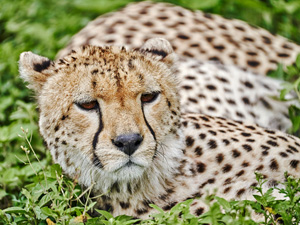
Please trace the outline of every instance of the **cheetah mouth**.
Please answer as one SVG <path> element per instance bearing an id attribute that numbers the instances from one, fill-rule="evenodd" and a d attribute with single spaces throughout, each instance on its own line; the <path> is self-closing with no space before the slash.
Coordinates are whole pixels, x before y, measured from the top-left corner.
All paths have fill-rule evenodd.
<path id="1" fill-rule="evenodd" d="M 137 168 L 142 169 L 145 167 L 141 165 L 132 161 L 130 158 L 128 161 L 115 170 L 114 171 L 115 173 L 125 169 L 132 169 Z"/>

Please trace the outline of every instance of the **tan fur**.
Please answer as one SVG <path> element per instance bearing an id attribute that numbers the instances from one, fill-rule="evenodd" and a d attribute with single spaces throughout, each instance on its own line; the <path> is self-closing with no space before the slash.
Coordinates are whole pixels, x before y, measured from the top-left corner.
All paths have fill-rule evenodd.
<path id="1" fill-rule="evenodd" d="M 192 11 L 166 3 L 143 2 L 130 4 L 119 11 L 103 15 L 92 21 L 77 34 L 72 39 L 68 46 L 59 52 L 58 58 L 65 56 L 74 48 L 87 44 L 100 46 L 111 45 L 127 46 L 131 49 L 139 49 L 146 40 L 155 37 L 162 37 L 167 39 L 172 45 L 179 58 L 177 75 L 181 81 L 179 92 L 183 113 L 192 112 L 224 117 L 229 119 L 254 123 L 264 127 L 286 131 L 292 126 L 288 116 L 288 105 L 296 103 L 278 101 L 273 97 L 278 97 L 282 82 L 277 80 L 257 75 L 264 75 L 269 71 L 277 68 L 277 63 L 288 65 L 293 63 L 300 50 L 299 45 L 292 43 L 280 36 L 276 36 L 263 29 L 251 26 L 242 21 L 233 19 L 229 20 L 216 15 L 209 14 L 198 11 Z M 216 89 L 208 89 L 212 86 Z"/>
<path id="2" fill-rule="evenodd" d="M 201 197 L 208 190 L 218 189 L 218 195 L 227 198 L 251 198 L 252 192 L 251 186 L 256 185 L 254 171 L 259 171 L 274 184 L 284 180 L 283 174 L 286 170 L 292 175 L 299 176 L 300 166 L 300 140 L 278 131 L 267 130 L 254 125 L 197 114 L 189 114 L 181 116 L 179 97 L 177 87 L 179 83 L 175 71 L 176 58 L 169 43 L 163 39 L 150 39 L 140 50 L 130 51 L 120 47 L 105 47 L 85 46 L 76 50 L 62 59 L 40 67 L 34 66 L 46 60 L 31 53 L 22 54 L 19 62 L 21 75 L 30 85 L 36 91 L 40 110 L 40 130 L 53 157 L 54 162 L 59 163 L 66 174 L 73 178 L 77 178 L 79 183 L 87 187 L 91 186 L 95 195 L 103 195 L 97 199 L 97 207 L 110 211 L 115 215 L 126 214 L 137 217 L 145 218 L 154 211 L 148 206 L 152 202 L 167 211 L 178 202 L 191 198 Z M 136 151 L 130 155 L 120 150 L 113 142 L 117 136 L 139 133 L 144 138 Z M 206 208 L 201 199 L 196 199 L 191 207 L 192 212 L 198 215 L 204 212 Z M 141 96 L 147 93 L 159 93 L 156 98 L 150 103 L 142 103 Z M 97 107 L 91 110 L 82 109 L 82 103 L 95 102 Z M 49 74 L 45 81 L 43 71 Z M 39 75 L 43 79 L 32 79 Z M 38 68 L 39 72 L 33 69 Z"/>

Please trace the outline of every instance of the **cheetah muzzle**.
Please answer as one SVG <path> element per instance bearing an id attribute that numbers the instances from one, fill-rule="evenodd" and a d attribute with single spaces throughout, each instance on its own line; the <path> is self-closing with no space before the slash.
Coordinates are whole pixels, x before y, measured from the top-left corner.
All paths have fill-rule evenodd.
<path id="1" fill-rule="evenodd" d="M 228 199 L 235 198 L 252 198 L 252 186 L 256 185 L 254 171 L 260 172 L 274 183 L 284 180 L 284 171 L 299 177 L 300 166 L 299 159 L 300 141 L 296 138 L 277 131 L 268 130 L 249 124 L 198 114 L 181 115 L 177 86 L 179 82 L 175 72 L 176 66 L 176 57 L 169 42 L 163 39 L 156 38 L 148 40 L 140 50 L 126 50 L 125 48 L 112 46 L 106 47 L 84 46 L 74 50 L 69 55 L 55 61 L 27 52 L 21 54 L 19 63 L 21 76 L 36 93 L 40 111 L 39 125 L 41 133 L 52 155 L 54 162 L 59 163 L 66 174 L 73 178 L 78 178 L 78 182 L 87 187 L 92 186 L 94 194 L 103 194 L 97 200 L 97 207 L 111 211 L 115 215 L 125 214 L 145 218 L 154 210 L 148 204 L 153 203 L 167 211 L 178 202 L 191 198 L 201 197 L 208 190 L 218 189 L 217 194 Z M 192 213 L 199 214 L 205 212 L 205 206 L 200 199 L 195 199 L 191 207 Z"/>

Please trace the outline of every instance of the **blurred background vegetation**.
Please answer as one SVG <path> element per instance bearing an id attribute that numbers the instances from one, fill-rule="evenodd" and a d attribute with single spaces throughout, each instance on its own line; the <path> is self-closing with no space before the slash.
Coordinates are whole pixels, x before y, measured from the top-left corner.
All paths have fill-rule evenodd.
<path id="1" fill-rule="evenodd" d="M 46 56 L 53 60 L 58 51 L 66 45 L 72 36 L 87 24 L 91 20 L 104 13 L 115 10 L 133 1 L 126 0 L 20 0 L 0 0 L 0 7 L 0 124 L 0 209 L 10 206 L 15 202 L 19 201 L 21 188 L 33 180 L 34 174 L 29 165 L 24 165 L 24 161 L 27 161 L 26 156 L 19 146 L 25 145 L 25 140 L 19 137 L 22 132 L 20 127 L 30 130 L 28 136 L 37 154 L 42 160 L 42 165 L 51 164 L 51 158 L 43 145 L 42 140 L 38 133 L 38 116 L 33 94 L 28 90 L 18 76 L 18 59 L 21 52 L 30 51 Z M 168 2 L 192 9 L 198 9 L 213 13 L 220 14 L 228 18 L 237 18 L 246 21 L 251 24 L 263 27 L 274 33 L 282 35 L 300 44 L 300 0 L 172 0 Z"/>

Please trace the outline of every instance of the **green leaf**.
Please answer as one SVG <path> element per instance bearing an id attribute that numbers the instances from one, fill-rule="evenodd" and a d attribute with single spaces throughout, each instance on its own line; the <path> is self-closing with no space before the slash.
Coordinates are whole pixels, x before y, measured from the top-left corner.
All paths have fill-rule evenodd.
<path id="1" fill-rule="evenodd" d="M 100 210 L 96 209 L 96 211 L 104 216 L 107 220 L 112 219 L 113 219 L 113 217 L 109 212 L 102 210 Z"/>
<path id="2" fill-rule="evenodd" d="M 20 213 L 25 214 L 26 212 L 26 210 L 20 207 L 11 207 L 4 209 L 3 212 L 7 213 L 11 213 L 9 214 L 14 213 Z"/>
<path id="3" fill-rule="evenodd" d="M 296 62 L 295 62 L 298 69 L 300 70 L 300 54 L 298 54 L 296 60 Z"/>
<path id="4" fill-rule="evenodd" d="M 153 204 L 149 204 L 149 206 L 161 213 L 164 213 L 164 210 L 157 206 Z"/>
<path id="5" fill-rule="evenodd" d="M 41 207 L 41 213 L 45 216 L 49 217 L 58 218 L 58 215 L 51 209 L 47 207 L 43 207 L 42 209 Z"/>
<path id="6" fill-rule="evenodd" d="M 231 209 L 230 204 L 228 201 L 223 198 L 222 198 L 215 196 L 215 198 L 219 204 L 223 207 L 225 211 L 229 211 Z"/>

